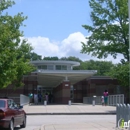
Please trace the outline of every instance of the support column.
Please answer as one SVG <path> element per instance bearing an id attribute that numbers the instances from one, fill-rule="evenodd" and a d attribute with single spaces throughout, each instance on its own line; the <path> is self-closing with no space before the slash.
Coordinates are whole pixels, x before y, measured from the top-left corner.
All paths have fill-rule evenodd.
<path id="1" fill-rule="evenodd" d="M 54 89 L 54 102 L 57 103 L 64 104 L 68 104 L 68 102 L 70 99 L 70 81 L 63 81 L 61 84 Z"/>
<path id="2" fill-rule="evenodd" d="M 62 84 L 62 103 L 68 104 L 68 102 L 70 99 L 70 90 L 71 92 L 70 82 L 68 81 L 64 81 Z"/>

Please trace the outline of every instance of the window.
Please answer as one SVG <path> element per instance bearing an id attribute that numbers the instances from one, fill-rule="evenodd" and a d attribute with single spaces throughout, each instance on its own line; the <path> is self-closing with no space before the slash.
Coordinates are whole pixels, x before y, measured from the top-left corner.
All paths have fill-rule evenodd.
<path id="1" fill-rule="evenodd" d="M 72 70 L 70 65 L 69 67 L 68 65 L 68 70 Z"/>
<path id="2" fill-rule="evenodd" d="M 53 65 L 48 65 L 47 68 L 49 70 L 53 70 Z"/>
<path id="3" fill-rule="evenodd" d="M 42 67 L 41 68 L 45 70 L 47 70 L 47 65 L 42 65 Z"/>
<path id="4" fill-rule="evenodd" d="M 61 70 L 61 65 L 56 65 L 56 70 Z"/>
<path id="5" fill-rule="evenodd" d="M 5 107 L 5 101 L 4 100 L 0 100 L 0 107 Z"/>
<path id="6" fill-rule="evenodd" d="M 36 67 L 39 69 L 41 69 L 41 66 Z"/>
<path id="7" fill-rule="evenodd" d="M 14 109 L 16 104 L 15 104 L 13 100 L 8 100 L 8 107 L 12 109 Z"/>
<path id="8" fill-rule="evenodd" d="M 67 70 L 67 66 L 65 65 L 56 65 L 56 70 Z"/>
<path id="9" fill-rule="evenodd" d="M 63 65 L 62 66 L 62 70 L 67 70 L 67 66 Z"/>
<path id="10" fill-rule="evenodd" d="M 11 108 L 11 100 L 8 100 L 7 104 L 8 102 L 8 107 Z"/>

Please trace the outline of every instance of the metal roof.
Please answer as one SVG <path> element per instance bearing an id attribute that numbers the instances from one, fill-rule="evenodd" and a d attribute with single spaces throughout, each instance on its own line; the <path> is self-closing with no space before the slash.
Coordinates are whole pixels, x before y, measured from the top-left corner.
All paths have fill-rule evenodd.
<path id="1" fill-rule="evenodd" d="M 38 85 L 40 85 L 44 87 L 50 87 L 48 88 L 52 87 L 50 88 L 56 87 L 62 82 L 68 80 L 70 81 L 71 85 L 73 85 L 78 82 L 92 76 L 96 73 L 98 72 L 95 70 L 58 70 L 60 71 L 56 70 L 44 70 L 42 71 L 38 71 L 37 73 L 37 77 Z"/>

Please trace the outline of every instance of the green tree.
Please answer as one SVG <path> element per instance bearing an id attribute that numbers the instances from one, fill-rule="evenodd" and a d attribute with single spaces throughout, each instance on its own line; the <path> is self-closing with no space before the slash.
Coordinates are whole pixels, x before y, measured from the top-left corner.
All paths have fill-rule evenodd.
<path id="1" fill-rule="evenodd" d="M 126 72 L 124 68 L 126 68 L 124 64 L 129 61 L 130 61 L 129 56 L 129 27 L 128 8 L 128 0 L 89 0 L 89 4 L 92 10 L 91 9 L 91 13 L 92 25 L 83 25 L 84 28 L 89 32 L 90 32 L 90 36 L 86 37 L 87 41 L 88 42 L 84 43 L 82 41 L 82 48 L 81 52 L 84 53 L 90 54 L 98 58 L 107 58 L 109 54 L 110 55 L 114 57 L 112 58 L 116 58 L 118 54 L 122 54 L 124 58 L 120 60 L 123 68 L 123 70 L 119 70 L 122 69 L 121 66 L 121 65 L 114 67 L 111 73 L 111 75 L 119 81 L 120 81 L 121 85 L 124 86 L 128 85 L 127 88 L 128 88 L 129 84 L 128 84 L 129 78 L 128 72 Z M 122 78 L 121 79 L 122 75 L 127 75 L 127 78 Z M 130 101 L 130 94 L 129 96 L 129 103 Z M 116 75 L 114 74 L 118 74 L 118 76 Z M 126 95 L 127 97 L 128 99 L 128 95 Z"/>
<path id="2" fill-rule="evenodd" d="M 1 0 L 0 3 L 0 88 L 2 88 L 6 87 L 11 84 L 13 84 L 18 87 L 19 86 L 23 85 L 21 80 L 22 80 L 23 75 L 24 75 L 34 70 L 34 67 L 30 64 L 29 63 L 30 60 L 29 57 L 27 59 L 27 55 L 29 55 L 32 49 L 32 48 L 29 43 L 28 44 L 26 40 L 19 38 L 23 36 L 23 32 L 20 31 L 20 27 L 23 26 L 23 21 L 28 18 L 23 16 L 22 17 L 22 13 L 18 13 L 17 15 L 13 16 L 7 15 L 9 14 L 5 11 L 10 7 L 11 7 L 15 4 L 14 1 L 10 0 L 6 1 L 7 0 Z"/>
<path id="3" fill-rule="evenodd" d="M 117 54 L 121 54 L 125 57 L 122 60 L 123 63 L 124 59 L 127 61 L 129 61 L 129 37 L 128 28 L 129 28 L 128 9 L 128 0 L 89 0 L 89 4 L 91 8 L 91 13 L 92 25 L 83 25 L 84 28 L 89 32 L 90 32 L 90 36 L 86 37 L 87 41 L 88 42 L 84 43 L 82 41 L 82 48 L 81 52 L 83 53 L 92 54 L 92 56 L 96 56 L 98 58 L 106 58 L 109 54 L 113 56 L 115 59 L 117 56 Z"/>
<path id="4" fill-rule="evenodd" d="M 60 58 L 60 60 L 73 61 L 75 61 L 81 63 L 83 61 L 78 58 L 73 56 L 68 56 L 70 57 L 64 57 Z M 76 70 L 80 70 L 80 66 L 74 66 L 74 68 L 72 69 Z"/>
<path id="5" fill-rule="evenodd" d="M 69 61 L 72 61 L 81 62 L 83 61 L 78 58 L 73 56 L 70 56 L 66 59 Z"/>
<path id="6" fill-rule="evenodd" d="M 113 62 L 104 61 L 100 61 L 88 60 L 90 61 L 81 62 L 80 69 L 83 70 L 97 70 L 97 73 L 94 75 L 102 76 L 106 76 L 106 72 L 107 74 L 110 70 L 111 72 L 111 70 L 114 66 L 115 65 L 111 63 Z"/>
<path id="7" fill-rule="evenodd" d="M 43 60 L 59 60 L 59 58 L 55 56 L 56 57 L 44 57 Z"/>
<path id="8" fill-rule="evenodd" d="M 116 65 L 112 67 L 111 71 L 107 72 L 106 74 L 114 78 L 117 78 L 121 86 L 128 87 L 129 85 L 129 63 L 122 64 L 118 63 L 120 64 L 116 64 Z"/>
<path id="9" fill-rule="evenodd" d="M 129 75 L 129 71 L 130 71 L 129 67 L 129 63 L 127 62 L 124 64 L 120 64 L 120 63 L 115 65 L 110 72 L 106 73 L 108 75 L 112 77 L 113 78 L 119 79 L 118 80 L 119 84 L 122 88 L 123 87 L 125 95 L 127 98 L 126 102 L 130 101 L 128 100 L 129 98 L 130 91 L 129 90 L 129 86 L 128 88 L 130 79 Z"/>
<path id="10" fill-rule="evenodd" d="M 35 60 L 42 60 L 42 56 L 35 53 L 36 52 L 31 52 L 30 54 L 30 58 L 32 61 Z"/>

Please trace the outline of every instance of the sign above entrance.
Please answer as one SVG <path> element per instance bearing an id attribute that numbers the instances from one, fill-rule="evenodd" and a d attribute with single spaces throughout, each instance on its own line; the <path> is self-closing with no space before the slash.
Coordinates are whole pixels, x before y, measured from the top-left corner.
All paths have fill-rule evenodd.
<path id="1" fill-rule="evenodd" d="M 69 84 L 65 84 L 65 86 L 69 86 Z"/>

